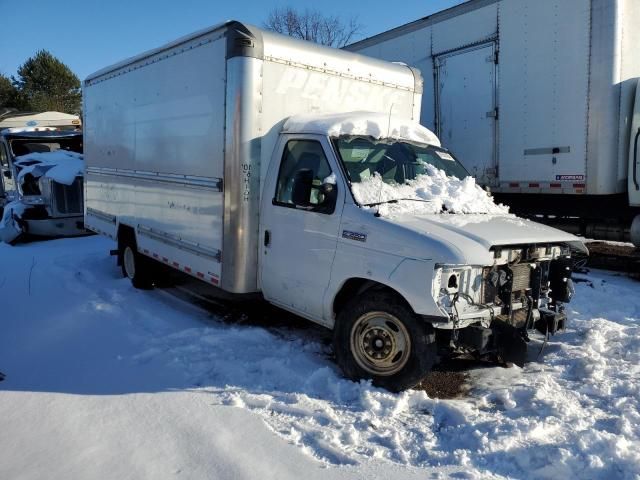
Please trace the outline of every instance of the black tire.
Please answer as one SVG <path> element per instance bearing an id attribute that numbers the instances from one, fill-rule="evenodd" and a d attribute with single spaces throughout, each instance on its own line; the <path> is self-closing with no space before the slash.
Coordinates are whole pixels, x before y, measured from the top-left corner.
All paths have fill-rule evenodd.
<path id="1" fill-rule="evenodd" d="M 123 276 L 130 279 L 132 284 L 136 288 L 146 290 L 152 289 L 154 284 L 153 277 L 154 268 L 153 261 L 149 258 L 138 252 L 135 240 L 130 238 L 125 238 L 120 243 L 120 260 Z"/>
<path id="2" fill-rule="evenodd" d="M 334 330 L 334 349 L 337 362 L 347 377 L 354 380 L 371 379 L 374 385 L 396 392 L 415 386 L 427 375 L 437 361 L 437 350 L 435 334 L 433 327 L 413 313 L 408 305 L 396 295 L 383 292 L 370 292 L 353 299 L 339 312 Z"/>

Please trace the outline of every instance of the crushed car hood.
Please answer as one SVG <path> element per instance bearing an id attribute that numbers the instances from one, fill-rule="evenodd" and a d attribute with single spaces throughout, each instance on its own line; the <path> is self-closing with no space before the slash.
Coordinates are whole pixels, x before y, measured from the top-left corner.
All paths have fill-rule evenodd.
<path id="1" fill-rule="evenodd" d="M 16 157 L 14 161 L 15 165 L 21 169 L 18 175 L 18 180 L 22 181 L 27 174 L 30 174 L 37 178 L 44 176 L 48 177 L 59 183 L 66 185 L 71 185 L 78 176 L 83 176 L 85 167 L 83 154 L 71 151 L 61 150 L 50 152 L 35 152 Z"/>
<path id="2" fill-rule="evenodd" d="M 479 244 L 487 249 L 496 246 L 542 243 L 581 242 L 578 237 L 551 227 L 511 215 L 465 214 L 430 214 L 426 215 L 402 215 L 386 219 L 424 235 L 447 239 L 453 244 L 462 245 L 472 243 Z"/>

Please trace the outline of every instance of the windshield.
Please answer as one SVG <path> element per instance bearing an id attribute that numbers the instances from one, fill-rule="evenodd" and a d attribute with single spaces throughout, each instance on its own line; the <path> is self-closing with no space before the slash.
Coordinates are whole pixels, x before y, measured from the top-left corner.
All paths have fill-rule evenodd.
<path id="1" fill-rule="evenodd" d="M 509 211 L 505 206 L 495 204 L 492 197 L 476 183 L 474 179 L 460 163 L 445 149 L 431 145 L 421 144 L 399 139 L 377 139 L 361 136 L 341 136 L 333 140 L 334 146 L 343 165 L 350 184 L 350 189 L 357 204 L 364 208 L 372 208 L 377 215 L 384 216 L 398 214 L 479 213 L 504 214 Z"/>
<path id="2" fill-rule="evenodd" d="M 14 139 L 10 141 L 10 146 L 14 157 L 22 156 L 31 153 L 41 153 L 52 152 L 60 150 L 64 150 L 79 153 L 83 152 L 82 136 L 78 135 L 73 137 L 65 138 L 36 138 Z"/>
<path id="3" fill-rule="evenodd" d="M 370 137 L 351 137 L 345 136 L 335 140 L 337 148 L 351 182 L 356 183 L 364 181 L 377 173 L 386 184 L 404 184 L 410 180 L 414 180 L 420 175 L 428 174 L 427 166 L 431 165 L 451 176 L 462 179 L 470 175 L 465 168 L 446 150 L 435 146 L 419 145 L 400 140 L 387 139 L 377 140 Z"/>

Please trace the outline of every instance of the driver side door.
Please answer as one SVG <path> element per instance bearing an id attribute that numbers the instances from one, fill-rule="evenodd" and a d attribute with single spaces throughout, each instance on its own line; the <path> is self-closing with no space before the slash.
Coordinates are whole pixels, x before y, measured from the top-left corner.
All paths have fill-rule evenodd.
<path id="1" fill-rule="evenodd" d="M 266 299 L 289 310 L 293 310 L 304 316 L 319 320 L 323 319 L 323 299 L 329 283 L 337 243 L 345 192 L 342 184 L 338 181 L 340 177 L 337 163 L 328 140 L 324 137 L 311 135 L 289 135 L 281 138 L 268 172 L 262 199 L 261 220 L 261 288 Z M 302 181 L 312 184 L 301 194 L 296 184 Z"/>

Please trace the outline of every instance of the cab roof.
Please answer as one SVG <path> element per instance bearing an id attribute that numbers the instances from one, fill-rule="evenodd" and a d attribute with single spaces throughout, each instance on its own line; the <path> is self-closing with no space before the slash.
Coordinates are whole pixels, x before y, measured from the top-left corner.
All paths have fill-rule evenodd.
<path id="1" fill-rule="evenodd" d="M 336 137 L 345 135 L 362 136 L 377 138 L 395 138 L 440 147 L 441 143 L 437 136 L 427 128 L 414 121 L 378 112 L 367 112 L 362 111 L 334 114 L 307 114 L 290 116 L 285 122 L 282 133 L 298 133 L 319 134 L 331 137 Z"/>

